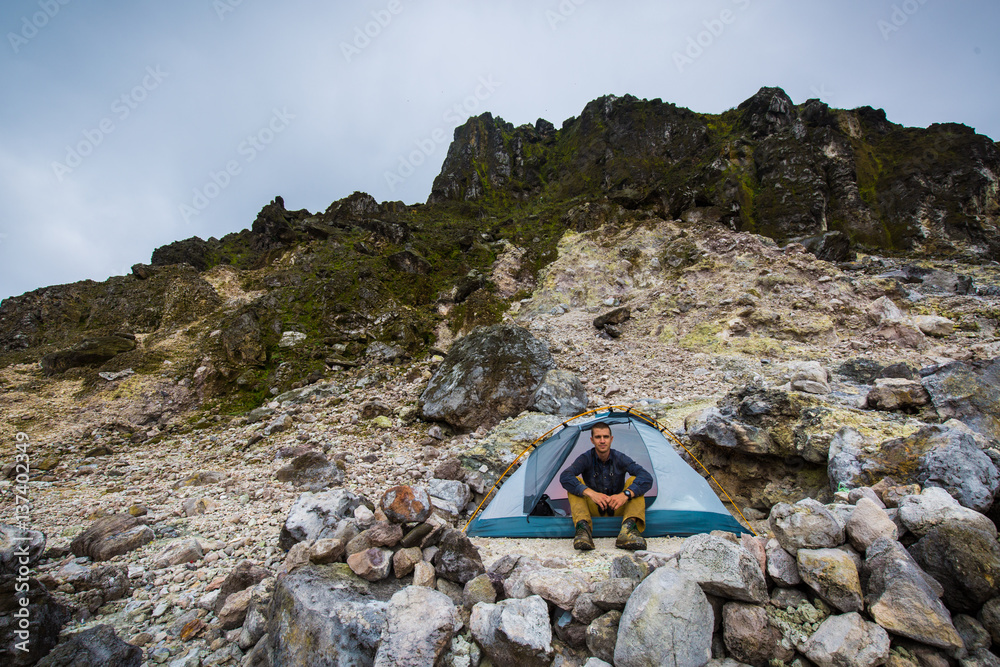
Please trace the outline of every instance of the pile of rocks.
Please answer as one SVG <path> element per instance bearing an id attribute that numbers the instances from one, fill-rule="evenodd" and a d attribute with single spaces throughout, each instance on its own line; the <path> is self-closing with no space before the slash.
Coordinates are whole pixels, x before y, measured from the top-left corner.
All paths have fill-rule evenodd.
<path id="1" fill-rule="evenodd" d="M 766 521 L 767 535 L 698 534 L 683 541 L 675 553 L 643 551 L 614 558 L 606 576 L 589 577 L 566 559 L 510 553 L 485 566 L 475 545 L 436 511 L 432 496 L 422 487 L 397 485 L 384 493 L 377 504 L 344 488 L 301 493 L 286 517 L 278 540 L 287 553 L 276 570 L 245 561 L 211 583 L 206 592 L 155 636 L 149 631 L 123 641 L 109 624 L 96 625 L 57 640 L 57 630 L 85 604 L 92 613 L 110 602 L 137 593 L 129 566 L 71 561 L 33 581 L 27 594 L 14 591 L 13 546 L 27 536 L 32 568 L 42 557 L 44 536 L 4 529 L 4 607 L 16 609 L 25 596 L 35 624 L 31 660 L 11 654 L 13 664 L 30 664 L 47 653 L 41 664 L 62 664 L 70 654 L 115 664 L 223 665 L 311 664 L 319 655 L 340 664 L 410 665 L 676 665 L 794 663 L 841 667 L 979 665 L 1000 664 L 989 646 L 1000 639 L 1000 548 L 992 520 L 960 504 L 943 488 L 896 484 L 887 479 L 878 485 L 836 493 L 836 502 L 824 505 L 813 499 L 775 505 Z M 147 526 L 118 516 L 98 520 L 71 544 L 75 551 L 99 559 Z M 202 557 L 198 540 L 178 540 L 155 556 L 161 567 L 181 567 Z M 178 658 L 161 642 L 166 635 L 200 642 Z M 154 609 L 133 606 L 154 619 L 164 615 L 163 602 Z M 10 614 L 0 626 L 5 638 L 17 629 Z"/>

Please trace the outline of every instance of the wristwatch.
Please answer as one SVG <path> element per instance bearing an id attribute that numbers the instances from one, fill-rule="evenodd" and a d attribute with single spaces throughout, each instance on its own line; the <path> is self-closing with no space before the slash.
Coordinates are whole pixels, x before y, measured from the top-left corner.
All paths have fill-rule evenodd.
<path id="1" fill-rule="evenodd" d="M 631 500 L 634 496 L 631 490 L 630 489 L 626 489 L 622 492 Z"/>

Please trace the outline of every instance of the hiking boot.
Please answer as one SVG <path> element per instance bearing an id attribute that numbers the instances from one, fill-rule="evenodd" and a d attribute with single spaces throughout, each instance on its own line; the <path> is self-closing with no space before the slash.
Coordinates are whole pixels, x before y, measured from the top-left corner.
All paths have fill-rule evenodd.
<path id="1" fill-rule="evenodd" d="M 586 551 L 594 549 L 594 544 L 592 536 L 592 528 L 589 522 L 583 521 L 579 521 L 576 525 L 576 531 L 573 544 L 574 549 Z"/>
<path id="2" fill-rule="evenodd" d="M 616 541 L 616 547 L 632 551 L 646 549 L 646 542 L 637 529 L 635 519 L 627 519 L 623 521 L 622 527 Z"/>

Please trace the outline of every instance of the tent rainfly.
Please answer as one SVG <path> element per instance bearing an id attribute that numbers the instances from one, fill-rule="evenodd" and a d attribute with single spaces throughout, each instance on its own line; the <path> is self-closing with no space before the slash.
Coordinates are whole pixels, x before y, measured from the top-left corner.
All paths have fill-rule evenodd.
<path id="1" fill-rule="evenodd" d="M 714 492 L 708 482 L 685 462 L 673 447 L 665 434 L 677 439 L 654 420 L 626 406 L 610 406 L 578 415 L 545 434 L 523 452 L 487 496 L 493 495 L 492 501 L 466 525 L 468 536 L 497 537 L 573 537 L 574 533 L 566 492 L 559 482 L 559 474 L 582 453 L 593 446 L 589 437 L 590 427 L 600 420 L 610 425 L 613 437 L 613 448 L 622 451 L 651 472 L 654 484 L 646 496 L 646 525 L 644 537 L 685 536 L 719 530 L 741 533 L 751 532 L 734 519 Z M 620 531 L 621 517 L 594 517 L 594 537 L 613 537 Z M 530 449 L 530 454 L 516 470 L 508 474 Z"/>

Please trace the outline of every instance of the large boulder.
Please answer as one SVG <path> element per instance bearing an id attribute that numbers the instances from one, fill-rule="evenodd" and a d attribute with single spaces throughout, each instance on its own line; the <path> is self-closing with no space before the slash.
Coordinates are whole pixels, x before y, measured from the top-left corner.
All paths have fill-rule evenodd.
<path id="1" fill-rule="evenodd" d="M 734 600 L 738 600 L 760 604 L 768 599 L 767 587 L 763 571 L 755 557 L 743 547 L 724 538 L 708 534 L 698 534 L 687 539 L 678 555 L 678 569 L 697 582 L 707 594 Z"/>
<path id="2" fill-rule="evenodd" d="M 152 541 L 155 537 L 153 530 L 138 518 L 128 514 L 118 514 L 100 518 L 74 539 L 70 545 L 70 549 L 76 556 L 86 556 L 96 561 L 107 560 L 138 548 Z"/>
<path id="3" fill-rule="evenodd" d="M 904 496 L 898 503 L 898 519 L 911 532 L 919 537 L 936 527 L 947 524 L 959 524 L 968 525 L 985 531 L 993 536 L 997 536 L 997 530 L 992 521 L 982 514 L 964 507 L 945 490 L 937 487 L 929 487 L 921 491 L 919 495 L 915 494 Z"/>
<path id="4" fill-rule="evenodd" d="M 919 566 L 901 544 L 887 538 L 879 538 L 868 548 L 862 572 L 863 582 L 866 591 L 865 605 L 872 617 L 880 626 L 893 633 L 933 646 L 946 649 L 954 649 L 963 647 L 961 638 L 954 626 L 949 612 L 939 599 L 940 585 L 923 572 Z"/>
<path id="5" fill-rule="evenodd" d="M 143 661 L 142 649 L 119 638 L 111 625 L 100 625 L 70 635 L 38 663 L 37 667 L 75 667 L 81 665 L 102 665 L 108 667 L 139 667 Z"/>
<path id="6" fill-rule="evenodd" d="M 371 585 L 355 576 L 345 564 L 303 566 L 276 581 L 267 627 L 268 652 L 274 665 L 370 665 L 374 663 L 387 619 L 387 589 L 377 595 Z"/>
<path id="7" fill-rule="evenodd" d="M 569 371 L 560 369 L 553 369 L 546 372 L 542 380 L 534 391 L 529 402 L 529 409 L 552 415 L 571 416 L 579 414 L 585 411 L 588 403 L 586 391 L 582 383 L 577 376 Z"/>
<path id="8" fill-rule="evenodd" d="M 553 657 L 552 634 L 547 605 L 541 597 L 532 596 L 524 599 L 507 599 L 495 604 L 479 602 L 473 608 L 469 622 L 469 626 L 473 636 L 489 658 L 497 665 L 516 665 L 526 667 L 549 667 Z"/>
<path id="9" fill-rule="evenodd" d="M 279 469 L 275 474 L 279 482 L 289 482 L 305 491 L 319 492 L 332 487 L 342 485 L 344 478 L 344 473 L 335 463 L 328 460 L 320 451 L 308 451 L 294 458 L 291 463 Z"/>
<path id="10" fill-rule="evenodd" d="M 863 611 L 862 591 L 857 567 L 849 554 L 839 549 L 799 549 L 797 555 L 798 569 L 803 581 L 834 607 L 843 612 Z"/>
<path id="11" fill-rule="evenodd" d="M 445 421 L 462 430 L 470 431 L 483 426 L 492 426 L 505 417 L 515 416 L 528 407 L 535 389 L 554 364 L 546 344 L 533 336 L 524 328 L 512 325 L 494 325 L 487 327 L 477 327 L 473 332 L 454 343 L 445 359 L 431 379 L 421 397 L 422 413 L 425 419 Z"/>
<path id="12" fill-rule="evenodd" d="M 828 617 L 800 649 L 817 667 L 873 667 L 884 663 L 889 656 L 890 638 L 886 630 L 874 623 L 867 621 L 857 612 Z"/>
<path id="13" fill-rule="evenodd" d="M 674 568 L 660 567 L 639 584 L 629 599 L 621 618 L 618 637 L 614 653 L 614 664 L 618 667 L 655 667 L 661 665 L 671 665 L 677 667 L 702 667 L 711 657 L 712 638 L 714 623 L 714 612 L 705 594 L 697 583 Z"/>
<path id="14" fill-rule="evenodd" d="M 1000 442 L 1000 358 L 982 362 L 952 362 L 937 368 L 935 372 L 924 377 L 922 381 L 941 420 L 955 418 L 995 441 Z"/>
<path id="15" fill-rule="evenodd" d="M 449 597 L 443 593 L 421 586 L 409 586 L 390 597 L 386 615 L 386 627 L 375 657 L 374 667 L 419 667 L 425 665 L 433 665 L 447 648 L 453 636 L 462 626 L 457 609 Z"/>
<path id="16" fill-rule="evenodd" d="M 309 540 L 316 540 L 334 536 L 338 523 L 342 520 L 352 516 L 356 508 L 363 504 L 362 498 L 342 487 L 318 493 L 307 492 L 300 495 L 293 505 L 282 527 L 279 537 L 279 543 L 282 548 L 289 549 L 296 543 Z"/>
<path id="17" fill-rule="evenodd" d="M 837 433 L 830 447 L 828 470 L 832 487 L 843 484 L 853 487 L 869 486 L 886 477 L 891 477 L 899 484 L 913 483 L 944 488 L 964 505 L 982 511 L 989 508 L 1000 485 L 1000 473 L 993 462 L 982 450 L 972 433 L 946 424 L 940 425 L 927 425 L 908 436 L 886 440 L 876 445 L 871 445 L 855 430 L 846 428 Z"/>
<path id="18" fill-rule="evenodd" d="M 967 524 L 948 523 L 929 530 L 923 537 L 910 547 L 909 552 L 925 571 L 936 579 L 944 589 L 943 599 L 951 610 L 972 613 L 976 613 L 986 601 L 1000 593 L 1000 548 L 995 535 Z"/>
<path id="19" fill-rule="evenodd" d="M 21 667 L 34 664 L 57 644 L 61 628 L 70 620 L 70 612 L 63 605 L 59 604 L 40 582 L 33 578 L 28 578 L 26 582 L 19 582 L 17 575 L 0 576 L 0 662 L 11 667 Z M 22 589 L 27 582 L 27 591 Z"/>
<path id="20" fill-rule="evenodd" d="M 844 527 L 826 507 L 812 498 L 805 498 L 792 505 L 785 503 L 779 503 L 773 507 L 769 516 L 769 525 L 771 530 L 783 549 L 794 557 L 800 548 L 812 549 L 837 547 L 844 542 Z"/>

